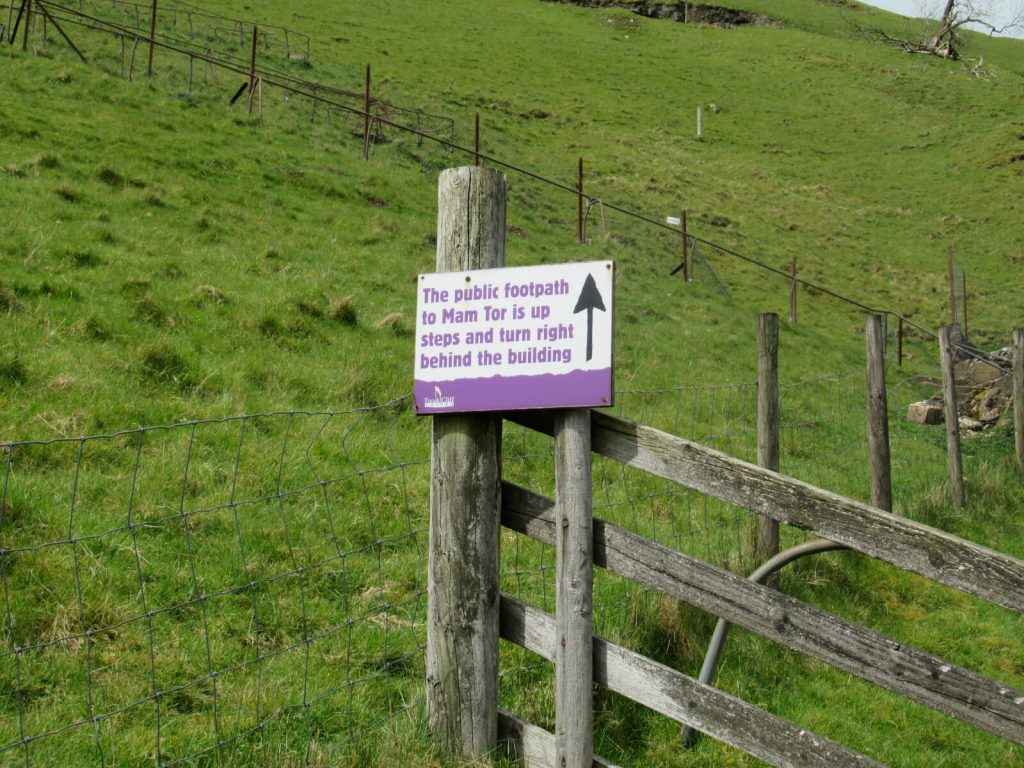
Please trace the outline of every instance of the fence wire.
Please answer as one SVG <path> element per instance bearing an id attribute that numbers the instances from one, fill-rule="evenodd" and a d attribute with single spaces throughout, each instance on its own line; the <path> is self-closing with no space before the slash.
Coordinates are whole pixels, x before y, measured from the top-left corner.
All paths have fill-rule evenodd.
<path id="1" fill-rule="evenodd" d="M 269 764 L 313 765 L 363 754 L 418 722 L 422 696 L 429 492 L 428 422 L 412 416 L 409 397 L 380 406 L 341 412 L 281 412 L 139 429 L 103 436 L 0 444 L 0 634 L 0 765 L 59 766 L 73 750 L 82 764 L 226 765 Z M 745 575 L 751 570 L 751 513 L 604 458 L 594 456 L 594 515 L 668 546 Z M 869 495 L 862 372 L 854 370 L 781 385 L 781 468 L 784 473 L 861 500 Z M 614 413 L 751 461 L 756 459 L 756 382 L 618 392 Z M 594 588 L 596 632 L 695 675 L 714 621 L 701 612 L 598 568 Z M 906 401 L 920 399 L 922 384 L 908 378 L 890 385 L 894 490 L 898 511 L 941 489 L 944 461 L 940 429 L 932 442 L 901 424 Z M 552 665 L 504 642 L 500 693 L 502 704 L 542 726 L 554 726 Z M 502 589 L 526 602 L 554 611 L 554 550 L 505 529 L 502 534 Z M 503 450 L 504 477 L 550 496 L 554 487 L 552 439 L 506 422 Z M 611 699 L 598 706 L 598 719 L 623 716 Z M 804 537 L 801 531 L 785 530 L 783 546 Z"/>
<path id="2" fill-rule="evenodd" d="M 0 765 L 63 766 L 71 750 L 83 764 L 225 765 L 318 763 L 393 723 L 418 699 L 421 680 L 425 606 L 427 449 L 423 431 L 405 399 L 379 407 L 346 412 L 287 412 L 141 429 L 108 436 L 0 445 L 2 500 L 0 520 L 0 581 L 3 591 L 3 643 L 0 664 Z"/>

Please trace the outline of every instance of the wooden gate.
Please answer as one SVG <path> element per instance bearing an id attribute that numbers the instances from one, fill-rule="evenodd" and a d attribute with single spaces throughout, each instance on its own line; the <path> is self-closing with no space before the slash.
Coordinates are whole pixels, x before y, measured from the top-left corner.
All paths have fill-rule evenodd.
<path id="1" fill-rule="evenodd" d="M 596 565 L 716 615 L 816 659 L 1010 741 L 1024 745 L 1024 693 L 786 595 L 592 517 L 590 458 L 595 453 L 761 515 L 764 520 L 790 525 L 1014 611 L 1024 612 L 1024 563 L 1012 557 L 657 430 L 595 411 L 569 410 L 505 415 L 518 423 L 555 437 L 556 500 L 501 480 L 501 414 L 457 414 L 434 417 L 432 468 L 426 679 L 428 722 L 436 740 L 466 755 L 485 755 L 504 739 L 527 765 L 574 768 L 608 764 L 593 756 L 593 682 L 776 766 L 865 766 L 879 763 L 672 669 L 593 635 L 592 566 Z M 461 168 L 441 175 L 438 268 L 444 270 L 503 266 L 505 220 L 504 177 L 489 168 Z M 499 636 L 556 663 L 556 732 L 552 734 L 497 708 Z M 499 546 L 501 525 L 556 548 L 556 614 L 551 615 L 499 593 Z"/>

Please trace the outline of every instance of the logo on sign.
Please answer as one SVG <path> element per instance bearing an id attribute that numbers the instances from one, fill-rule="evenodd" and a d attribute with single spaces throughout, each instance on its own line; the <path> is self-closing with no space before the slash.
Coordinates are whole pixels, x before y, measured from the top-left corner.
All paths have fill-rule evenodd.
<path id="1" fill-rule="evenodd" d="M 455 404 L 455 398 L 450 396 L 445 396 L 440 388 L 436 386 L 434 388 L 434 397 L 428 397 L 424 399 L 424 408 L 439 409 L 453 408 Z"/>

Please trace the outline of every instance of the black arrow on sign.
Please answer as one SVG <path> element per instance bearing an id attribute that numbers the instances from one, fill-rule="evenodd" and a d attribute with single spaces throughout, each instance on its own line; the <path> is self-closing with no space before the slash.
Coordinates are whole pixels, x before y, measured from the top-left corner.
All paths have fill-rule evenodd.
<path id="1" fill-rule="evenodd" d="M 596 282 L 592 274 L 588 274 L 573 312 L 574 314 L 587 310 L 587 331 L 586 360 L 591 361 L 593 354 L 593 313 L 595 309 L 606 311 L 602 297 L 597 287 Z"/>

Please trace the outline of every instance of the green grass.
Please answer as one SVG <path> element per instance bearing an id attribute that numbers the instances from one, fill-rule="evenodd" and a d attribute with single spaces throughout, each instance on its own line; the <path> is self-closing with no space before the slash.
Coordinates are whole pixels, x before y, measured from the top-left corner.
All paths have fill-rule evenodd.
<path id="1" fill-rule="evenodd" d="M 230 99 L 240 79 L 219 71 L 217 88 L 198 63 L 190 97 L 187 62 L 158 50 L 155 77 L 122 80 L 117 42 L 69 28 L 93 64 L 83 65 L 55 38 L 33 54 L 0 45 L 0 222 L 0 440 L 40 440 L 255 413 L 313 411 L 126 434 L 104 440 L 20 446 L 10 455 L 0 531 L 7 600 L 0 678 L 0 746 L 26 733 L 43 733 L 98 712 L 110 712 L 161 691 L 160 699 L 32 744 L 33 765 L 152 764 L 158 715 L 165 762 L 231 740 L 227 749 L 189 761 L 197 765 L 450 764 L 424 736 L 421 676 L 428 426 L 399 407 L 360 411 L 409 393 L 416 273 L 433 269 L 437 172 L 468 158 L 394 134 L 362 161 L 360 127 L 266 88 L 263 127 Z M 946 320 L 945 249 L 951 243 L 970 278 L 972 339 L 1002 346 L 1020 320 L 1020 195 L 1024 44 L 975 37 L 968 52 L 985 56 L 989 79 L 974 79 L 966 65 L 903 55 L 865 39 L 852 25 L 907 28 L 890 15 L 819 2 L 731 2 L 781 19 L 779 26 L 726 30 L 642 19 L 627 29 L 606 20 L 626 12 L 523 0 L 365 3 L 296 0 L 259 6 L 265 19 L 312 35 L 311 62 L 271 60 L 272 66 L 358 92 L 367 61 L 380 97 L 454 118 L 459 142 L 469 144 L 473 112 L 481 113 L 483 152 L 572 185 L 578 156 L 585 159 L 587 193 L 660 219 L 688 208 L 691 232 L 784 269 L 796 257 L 802 275 L 869 304 L 894 308 L 930 328 Z M 678 262 L 678 237 L 607 210 L 605 237 L 592 210 L 589 247 L 576 245 L 574 197 L 510 172 L 508 264 L 552 263 L 577 258 L 617 260 L 617 412 L 753 460 L 754 317 L 758 311 L 788 311 L 787 283 L 708 248 L 702 251 L 729 292 L 721 293 L 703 271 L 690 286 L 666 275 Z M 721 670 L 722 688 L 892 765 L 1024 765 L 1021 750 L 737 630 Z M 782 581 L 787 592 L 1016 686 L 1024 686 L 1021 617 L 842 552 L 800 565 Z M 861 316 L 827 297 L 800 291 L 799 326 L 782 325 L 783 471 L 857 498 L 867 497 L 863 444 Z M 943 435 L 904 423 L 904 406 L 925 391 L 904 382 L 891 403 L 898 511 L 1022 558 L 1018 513 L 1024 500 L 1006 426 L 965 444 L 969 508 L 956 511 L 945 501 Z M 601 516 L 741 572 L 745 514 L 601 461 L 595 467 Z M 697 673 L 712 619 L 601 573 L 598 631 L 688 673 Z M 676 726 L 608 693 L 597 694 L 598 752 L 625 765 L 753 765 L 757 762 L 707 739 L 691 754 L 679 749 Z M 502 702 L 541 725 L 553 726 L 553 678 L 525 654 L 503 646 Z M 551 609 L 553 552 L 504 534 L 505 588 Z M 550 441 L 508 428 L 507 475 L 550 494 Z M 911 337 L 907 373 L 935 374 L 933 342 Z M 255 12 L 239 2 L 208 5 L 238 18 Z M 695 107 L 705 106 L 705 137 L 694 138 Z M 25 763 L 17 748 L 0 754 L 0 765 Z M 383 713 L 398 713 L 388 729 L 374 725 Z M 233 741 L 275 711 L 265 728 Z"/>

